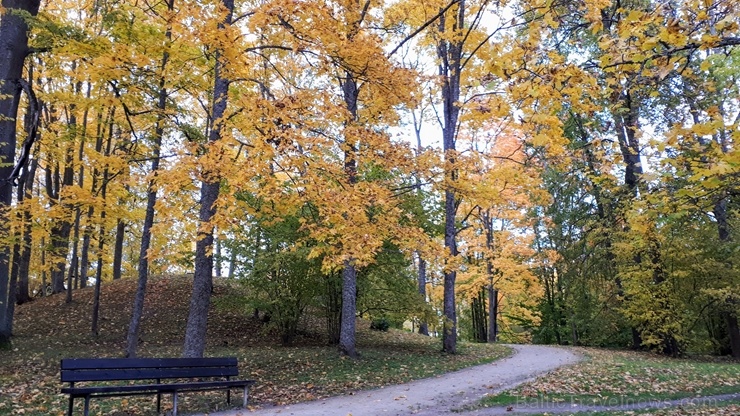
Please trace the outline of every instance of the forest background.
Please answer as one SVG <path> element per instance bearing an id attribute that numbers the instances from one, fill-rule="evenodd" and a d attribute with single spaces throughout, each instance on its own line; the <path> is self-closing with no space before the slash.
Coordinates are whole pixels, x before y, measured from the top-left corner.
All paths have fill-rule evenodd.
<path id="1" fill-rule="evenodd" d="M 101 284 L 111 279 L 132 278 L 138 281 L 125 354 L 135 356 L 149 275 L 192 273 L 193 286 L 182 355 L 203 356 L 213 276 L 236 279 L 249 289 L 238 300 L 280 331 L 284 343 L 291 343 L 307 310 L 325 317 L 327 339 L 348 356 L 356 356 L 355 317 L 366 317 L 381 326 L 409 323 L 419 332 L 440 335 L 444 352 L 456 353 L 458 335 L 482 342 L 497 340 L 650 348 L 673 356 L 691 352 L 740 355 L 740 278 L 738 274 L 738 179 L 740 159 L 734 142 L 740 137 L 738 5 L 731 1 L 490 0 L 303 1 L 82 0 L 53 2 L 2 0 L 0 28 L 0 190 L 2 209 L 0 264 L 0 346 L 11 345 L 15 306 L 40 294 L 65 292 L 70 303 L 76 290 L 93 283 L 96 297 L 90 316 L 92 334 L 97 334 Z"/>

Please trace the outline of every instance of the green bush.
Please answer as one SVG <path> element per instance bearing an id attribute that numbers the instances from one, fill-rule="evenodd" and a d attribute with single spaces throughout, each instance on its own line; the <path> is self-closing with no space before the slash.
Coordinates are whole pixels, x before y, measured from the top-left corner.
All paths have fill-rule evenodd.
<path id="1" fill-rule="evenodd" d="M 384 317 L 380 318 L 374 319 L 371 322 L 370 329 L 380 331 L 386 332 L 390 329 L 390 324 L 388 320 Z"/>

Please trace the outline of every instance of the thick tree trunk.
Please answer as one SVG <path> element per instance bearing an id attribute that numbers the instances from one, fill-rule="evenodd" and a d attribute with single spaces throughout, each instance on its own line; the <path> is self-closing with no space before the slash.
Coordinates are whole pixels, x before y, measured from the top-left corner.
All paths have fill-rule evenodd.
<path id="1" fill-rule="evenodd" d="M 498 290 L 494 289 L 492 280 L 488 286 L 488 310 L 489 318 L 488 325 L 489 323 L 488 334 L 488 342 L 496 342 L 498 329 L 497 323 L 498 305 Z"/>
<path id="2" fill-rule="evenodd" d="M 193 358 L 202 357 L 205 351 L 205 346 L 207 327 L 207 321 L 212 284 L 213 257 L 211 251 L 213 240 L 213 232 L 206 227 L 215 214 L 214 204 L 218 196 L 219 190 L 219 182 L 204 182 L 201 186 L 201 205 L 199 218 L 202 227 L 198 234 L 195 257 L 195 268 L 188 320 L 187 321 L 186 333 L 183 356 Z"/>
<path id="3" fill-rule="evenodd" d="M 0 18 L 0 159 L 3 163 L 0 167 L 0 210 L 10 206 L 12 201 L 12 181 L 8 180 L 12 172 L 16 154 L 16 120 L 21 94 L 20 82 L 23 71 L 23 64 L 28 52 L 28 26 L 20 14 L 12 12 L 13 9 L 26 12 L 32 16 L 38 15 L 40 0 L 2 0 L 2 7 L 6 9 Z M 0 349 L 9 348 L 12 329 L 12 321 L 8 315 L 7 303 L 10 298 L 10 246 L 1 244 L 0 249 Z M 0 223 L 0 235 L 7 231 L 7 221 L 3 220 Z"/>
<path id="4" fill-rule="evenodd" d="M 452 259 L 459 255 L 456 242 L 456 236 L 457 232 L 455 222 L 458 203 L 454 184 L 457 179 L 457 172 L 454 166 L 456 158 L 456 142 L 457 126 L 460 109 L 459 103 L 460 91 L 460 79 L 462 67 L 462 55 L 463 39 L 453 40 L 441 39 L 437 47 L 437 55 L 440 60 L 439 73 L 442 83 L 443 115 L 443 148 L 445 160 L 445 178 L 447 182 L 444 194 L 444 214 L 445 218 L 444 237 L 444 242 L 447 254 Z M 455 295 L 456 270 L 446 266 L 444 271 L 443 300 L 443 311 L 444 319 L 442 343 L 444 352 L 452 354 L 456 353 L 457 336 L 456 302 Z M 465 3 L 460 1 L 451 30 L 457 36 L 464 26 Z M 438 28 L 441 33 L 446 32 L 446 15 L 441 15 Z M 454 264 L 454 260 L 447 263 Z"/>
<path id="5" fill-rule="evenodd" d="M 342 301 L 339 348 L 341 354 L 354 358 L 358 356 L 356 349 L 356 328 L 357 274 L 353 259 L 344 260 L 342 278 Z M 357 123 L 357 117 L 359 90 L 356 80 L 351 73 L 346 72 L 341 84 L 345 104 L 352 117 L 348 124 Z M 356 144 L 352 141 L 357 139 L 345 137 L 344 170 L 348 186 L 352 189 L 357 181 Z"/>
<path id="6" fill-rule="evenodd" d="M 357 291 L 356 270 L 349 260 L 345 261 L 342 276 L 342 292 L 341 323 L 339 345 L 339 349 L 342 354 L 353 358 L 357 358 L 355 331 L 356 333 L 356 297 Z"/>
<path id="7" fill-rule="evenodd" d="M 202 357 L 205 351 L 208 313 L 212 284 L 213 262 L 212 248 L 213 242 L 213 228 L 210 223 L 216 212 L 215 203 L 219 195 L 220 180 L 219 176 L 207 171 L 203 173 L 203 181 L 201 186 L 199 220 L 200 225 L 196 245 L 194 278 L 183 352 L 183 357 Z M 214 143 L 220 140 L 227 106 L 230 81 L 223 74 L 224 64 L 221 51 L 217 51 L 214 71 L 213 110 L 210 118 L 214 121 L 214 128 L 210 131 L 209 142 Z M 234 0 L 222 0 L 221 5 L 226 12 L 223 22 L 218 23 L 220 31 L 230 26 L 233 18 L 234 6 Z"/>

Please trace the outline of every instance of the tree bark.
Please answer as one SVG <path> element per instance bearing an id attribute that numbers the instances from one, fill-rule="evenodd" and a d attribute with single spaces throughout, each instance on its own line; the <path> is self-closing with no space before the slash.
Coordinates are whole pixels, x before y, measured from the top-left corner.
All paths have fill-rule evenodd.
<path id="1" fill-rule="evenodd" d="M 32 231 L 31 226 L 32 217 L 29 209 L 23 209 L 23 244 L 21 252 L 19 267 L 18 289 L 16 303 L 21 304 L 25 303 L 31 300 L 29 288 L 29 274 L 31 258 Z M 34 158 L 31 163 L 25 178 L 24 191 L 24 199 L 31 198 L 32 194 L 34 179 L 38 165 L 38 159 Z"/>
<path id="2" fill-rule="evenodd" d="M 418 291 L 422 299 L 426 302 L 427 297 L 426 288 L 426 268 L 427 264 L 425 259 L 422 257 L 421 253 L 417 253 L 419 262 L 418 267 Z M 428 325 L 426 319 L 422 319 L 422 320 L 419 324 L 419 328 L 418 333 L 424 335 L 429 336 Z"/>
<path id="3" fill-rule="evenodd" d="M 91 239 L 91 228 L 88 224 L 83 232 L 83 237 L 82 244 L 80 252 L 80 263 L 79 286 L 81 289 L 87 287 L 88 280 L 89 260 L 89 250 Z M 92 218 L 94 211 L 93 207 L 90 207 L 87 214 L 88 220 Z"/>
<path id="4" fill-rule="evenodd" d="M 210 222 L 216 213 L 215 203 L 219 195 L 220 181 L 218 175 L 205 171 L 202 178 L 199 218 L 199 227 L 196 245 L 194 278 L 183 352 L 183 357 L 202 357 L 205 351 L 208 313 L 212 284 L 213 262 L 212 248 L 214 235 Z M 224 69 L 224 63 L 221 50 L 217 50 L 214 72 L 213 108 L 211 118 L 214 122 L 214 126 L 209 135 L 209 143 L 215 143 L 221 139 L 225 114 L 227 106 L 230 81 L 223 75 Z M 226 12 L 224 19 L 218 26 L 220 30 L 230 26 L 233 18 L 234 6 L 234 0 L 222 0 L 221 5 Z"/>
<path id="5" fill-rule="evenodd" d="M 157 107 L 159 112 L 155 128 L 152 146 L 151 178 L 147 188 L 147 202 L 139 255 L 137 291 L 134 300 L 131 319 L 127 336 L 126 357 L 132 358 L 136 357 L 140 330 L 141 319 L 143 312 L 148 277 L 149 263 L 148 253 L 151 243 L 151 231 L 154 221 L 157 196 L 156 183 L 156 177 L 159 167 L 161 144 L 164 132 L 165 111 L 168 94 L 166 87 L 165 71 L 169 60 L 169 53 L 166 49 L 163 54 L 160 67 L 161 75 L 159 81 L 159 94 Z M 165 36 L 167 43 L 171 42 L 172 36 L 171 25 L 169 21 Z M 167 0 L 168 12 L 174 11 L 174 0 Z"/>
<path id="6" fill-rule="evenodd" d="M 91 331 L 94 337 L 99 335 L 99 319 L 100 297 L 102 282 L 103 258 L 103 250 L 105 245 L 106 235 L 106 211 L 107 199 L 106 201 L 107 186 L 109 179 L 109 166 L 106 165 L 103 170 L 101 186 L 101 196 L 103 203 L 101 210 L 100 217 L 97 257 L 95 285 L 93 303 Z M 111 117 L 107 142 L 104 155 L 109 157 L 111 153 L 112 144 L 114 133 L 114 128 L 113 117 Z"/>
<path id="7" fill-rule="evenodd" d="M 11 206 L 13 181 L 8 180 L 14 168 L 16 152 L 16 120 L 21 94 L 20 82 L 23 70 L 23 64 L 28 53 L 28 25 L 19 14 L 14 13 L 13 10 L 23 11 L 35 17 L 38 13 L 40 0 L 2 0 L 2 7 L 6 9 L 0 18 L 0 159 L 3 163 L 0 167 L 0 210 Z M 9 348 L 11 344 L 12 320 L 8 315 L 7 303 L 10 298 L 10 247 L 3 244 L 0 248 L 0 349 Z M 7 232 L 7 221 L 3 220 L 0 224 L 0 234 Z"/>
<path id="8" fill-rule="evenodd" d="M 122 268 L 123 246 L 125 236 L 126 222 L 121 219 L 118 219 L 116 229 L 113 262 L 113 280 L 121 279 L 122 275 Z"/>
<path id="9" fill-rule="evenodd" d="M 339 349 L 341 354 L 354 358 L 358 356 L 356 349 L 356 328 L 357 274 L 353 258 L 344 261 L 342 277 L 342 302 L 339 344 Z M 357 123 L 358 109 L 359 88 L 353 75 L 345 71 L 345 77 L 341 83 L 345 105 L 352 117 L 348 124 Z M 357 181 L 356 144 L 351 142 L 352 138 L 345 137 L 344 171 L 349 189 L 353 188 Z"/>
<path id="10" fill-rule="evenodd" d="M 439 73 L 442 83 L 443 113 L 443 148 L 445 160 L 445 178 L 447 182 L 444 193 L 444 211 L 445 215 L 444 238 L 444 244 L 450 260 L 444 269 L 443 302 L 443 311 L 444 319 L 442 343 L 444 352 L 452 354 L 456 353 L 457 339 L 457 325 L 455 292 L 456 272 L 450 264 L 454 264 L 453 259 L 459 255 L 456 240 L 456 228 L 455 221 L 458 203 L 454 184 L 457 179 L 457 172 L 455 167 L 456 155 L 456 142 L 457 126 L 460 109 L 459 105 L 460 89 L 460 78 L 462 67 L 462 52 L 463 42 L 462 37 L 458 40 L 451 40 L 441 39 L 437 46 L 437 55 L 440 60 Z M 451 31 L 456 32 L 464 28 L 465 5 L 464 1 L 460 1 Z M 440 34 L 446 31 L 446 15 L 440 16 L 439 27 Z"/>
<path id="11" fill-rule="evenodd" d="M 23 264 L 24 259 L 30 259 L 30 251 L 31 229 L 30 223 L 31 219 L 29 211 L 26 207 L 22 207 L 23 200 L 31 197 L 31 191 L 25 188 L 32 186 L 37 164 L 37 159 L 32 159 L 29 165 L 24 166 L 18 182 L 17 195 L 17 205 L 22 208 L 17 211 L 16 216 L 19 223 L 20 224 L 16 231 L 15 242 L 13 245 L 13 251 L 11 269 L 11 275 L 9 287 L 9 298 L 7 304 L 7 321 L 11 323 L 14 321 L 15 306 L 18 301 L 20 292 L 19 277 L 21 272 L 25 272 L 25 296 L 28 297 L 28 264 Z M 30 114 L 37 111 L 37 104 L 29 102 L 29 106 L 26 116 L 26 129 L 29 135 L 36 135 L 36 126 L 30 126 L 31 121 L 37 114 Z M 32 141 L 32 136 L 27 139 Z"/>
<path id="12" fill-rule="evenodd" d="M 339 345 L 339 349 L 342 354 L 355 359 L 358 355 L 356 349 L 356 339 L 355 335 L 356 329 L 356 296 L 357 290 L 356 277 L 356 270 L 349 259 L 344 262 L 344 267 L 342 275 L 342 296 L 341 319 Z"/>
<path id="13" fill-rule="evenodd" d="M 62 293 L 65 289 L 65 273 L 69 248 L 70 236 L 73 224 L 64 216 L 53 223 L 50 231 L 50 235 L 52 251 L 56 259 L 54 266 L 51 271 L 51 275 L 52 293 Z M 69 148 L 65 153 L 65 157 L 62 174 L 60 175 L 58 164 L 53 168 L 47 166 L 46 173 L 46 188 L 49 199 L 51 205 L 60 205 L 62 209 L 70 208 L 68 203 L 61 198 L 61 192 L 64 187 L 73 185 L 72 154 Z"/>
<path id="14" fill-rule="evenodd" d="M 488 295 L 489 299 L 488 306 L 488 311 L 489 317 L 488 322 L 489 326 L 488 331 L 488 342 L 496 342 L 498 329 L 497 323 L 498 307 L 498 290 L 494 289 L 492 279 L 488 286 Z"/>
<path id="15" fill-rule="evenodd" d="M 79 245 L 79 232 L 81 215 L 81 211 L 78 206 L 75 210 L 75 219 L 73 227 L 72 248 L 71 264 L 68 272 L 66 297 L 65 302 L 68 303 L 72 302 L 72 296 L 73 288 L 78 288 L 79 272 L 78 274 L 79 264 L 79 257 L 78 253 Z"/>

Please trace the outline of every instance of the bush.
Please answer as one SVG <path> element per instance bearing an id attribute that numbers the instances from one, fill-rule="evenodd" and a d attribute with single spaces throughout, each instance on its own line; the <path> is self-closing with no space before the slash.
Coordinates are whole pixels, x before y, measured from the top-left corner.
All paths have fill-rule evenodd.
<path id="1" fill-rule="evenodd" d="M 383 318 L 373 319 L 371 322 L 370 329 L 380 331 L 386 332 L 390 329 L 390 324 L 387 319 L 384 317 Z"/>

